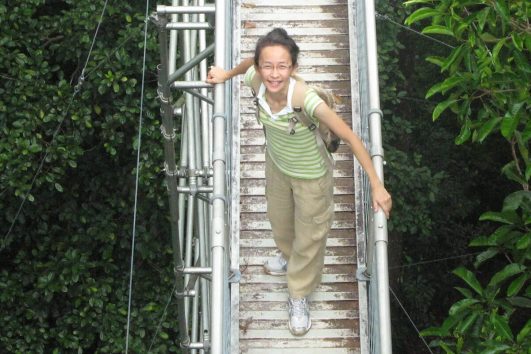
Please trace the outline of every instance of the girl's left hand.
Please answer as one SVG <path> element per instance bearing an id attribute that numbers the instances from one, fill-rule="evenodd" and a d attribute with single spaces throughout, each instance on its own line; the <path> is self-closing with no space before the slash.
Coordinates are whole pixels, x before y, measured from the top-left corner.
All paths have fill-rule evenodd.
<path id="1" fill-rule="evenodd" d="M 380 184 L 372 189 L 372 200 L 373 208 L 374 212 L 378 212 L 381 208 L 385 214 L 387 219 L 389 219 L 391 208 L 392 210 L 392 199 L 390 195 L 382 184 Z"/>

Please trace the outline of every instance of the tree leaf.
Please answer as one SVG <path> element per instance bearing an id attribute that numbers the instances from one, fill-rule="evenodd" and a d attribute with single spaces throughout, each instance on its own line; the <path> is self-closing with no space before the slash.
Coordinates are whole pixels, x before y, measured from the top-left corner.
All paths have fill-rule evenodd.
<path id="1" fill-rule="evenodd" d="M 405 23 L 406 25 L 410 25 L 416 22 L 429 17 L 433 17 L 439 15 L 439 11 L 433 9 L 428 7 L 424 7 L 419 9 L 418 9 L 411 14 L 411 15 L 406 18 Z"/>
<path id="2" fill-rule="evenodd" d="M 502 119 L 501 117 L 495 117 L 493 118 L 492 118 L 481 126 L 478 131 L 478 135 L 477 139 L 479 142 L 483 142 L 486 137 L 490 134 L 499 123 Z"/>
<path id="3" fill-rule="evenodd" d="M 490 221 L 494 221 L 507 224 L 516 224 L 520 221 L 518 216 L 514 211 L 510 210 L 508 210 L 501 212 L 497 212 L 489 211 L 482 214 L 479 218 L 480 221 L 484 221 L 488 220 Z"/>
<path id="4" fill-rule="evenodd" d="M 465 49 L 465 44 L 461 44 L 460 46 L 454 49 L 453 50 L 449 57 L 445 60 L 444 64 L 441 68 L 441 72 L 445 71 L 460 58 L 463 52 L 464 47 Z"/>
<path id="5" fill-rule="evenodd" d="M 460 287 L 455 287 L 455 289 L 459 291 L 465 298 L 473 298 L 473 294 L 469 289 Z"/>
<path id="6" fill-rule="evenodd" d="M 452 305 L 449 311 L 450 316 L 451 315 L 455 315 L 461 312 L 471 306 L 479 302 L 479 300 L 475 299 L 462 299 Z"/>
<path id="7" fill-rule="evenodd" d="M 525 250 L 529 248 L 531 244 L 531 234 L 528 232 L 519 238 L 519 239 L 516 243 L 516 249 L 521 250 Z"/>
<path id="8" fill-rule="evenodd" d="M 498 59 L 501 50 L 504 46 L 507 40 L 506 38 L 503 38 L 497 42 L 492 51 L 492 59 L 495 64 L 499 66 L 499 57 Z"/>
<path id="9" fill-rule="evenodd" d="M 508 22 L 509 21 L 510 13 L 505 0 L 497 0 L 494 2 L 494 6 L 496 10 L 502 19 L 506 22 Z"/>
<path id="10" fill-rule="evenodd" d="M 489 354 L 506 353 L 506 350 L 512 348 L 506 344 L 501 343 L 494 341 L 490 340 L 492 341 L 487 341 L 483 342 L 483 346 L 487 346 L 488 348 L 480 352 L 479 354 Z"/>
<path id="11" fill-rule="evenodd" d="M 511 330 L 509 326 L 508 319 L 499 315 L 496 313 L 492 313 L 490 317 L 490 321 L 494 326 L 496 330 L 497 335 L 510 341 L 513 341 L 513 335 Z"/>
<path id="12" fill-rule="evenodd" d="M 475 323 L 479 316 L 480 315 L 476 312 L 474 312 L 469 315 L 468 316 L 465 320 L 461 322 L 457 328 L 458 333 L 466 333 L 469 328 Z"/>
<path id="13" fill-rule="evenodd" d="M 529 164 L 529 151 L 527 146 L 529 141 L 524 142 L 522 134 L 518 131 L 517 130 L 514 134 L 514 138 L 515 137 L 518 144 L 518 149 L 526 165 Z M 520 116 L 519 114 L 518 117 Z"/>
<path id="14" fill-rule="evenodd" d="M 507 265 L 500 271 L 495 274 L 491 279 L 488 285 L 490 287 L 497 287 L 504 281 L 508 278 L 520 273 L 524 271 L 526 268 L 525 266 L 517 263 L 513 263 Z"/>
<path id="15" fill-rule="evenodd" d="M 531 191 L 526 191 L 522 190 L 522 191 L 513 192 L 504 199 L 502 211 L 515 211 L 519 208 L 521 207 L 524 202 L 531 202 Z"/>
<path id="16" fill-rule="evenodd" d="M 528 297 L 515 296 L 507 299 L 512 305 L 517 306 L 524 308 L 530 308 L 531 310 L 531 299 L 527 298 Z"/>
<path id="17" fill-rule="evenodd" d="M 529 319 L 523 327 L 518 334 L 516 339 L 517 343 L 521 344 L 523 343 L 525 339 L 529 339 L 529 336 L 531 332 L 531 319 Z"/>
<path id="18" fill-rule="evenodd" d="M 436 65 L 440 67 L 444 64 L 444 58 L 436 56 L 428 56 L 427 58 L 426 56 L 426 61 Z"/>
<path id="19" fill-rule="evenodd" d="M 479 11 L 478 16 L 478 27 L 480 31 L 483 31 L 486 21 L 490 12 L 490 7 L 485 7 L 483 10 Z"/>
<path id="20" fill-rule="evenodd" d="M 407 6 L 413 5 L 415 4 L 432 3 L 432 0 L 411 0 L 404 2 L 404 5 Z"/>
<path id="21" fill-rule="evenodd" d="M 507 163 L 501 170 L 504 175 L 509 179 L 523 185 L 527 183 L 527 181 L 523 177 L 516 168 L 515 161 L 510 161 L 512 162 Z"/>
<path id="22" fill-rule="evenodd" d="M 422 336 L 441 336 L 445 334 L 442 334 L 440 328 L 438 327 L 430 327 L 421 331 L 420 334 Z"/>
<path id="23" fill-rule="evenodd" d="M 480 35 L 481 40 L 485 42 L 490 43 L 498 42 L 499 40 L 499 38 L 495 37 L 495 36 L 488 32 L 482 32 Z"/>
<path id="24" fill-rule="evenodd" d="M 512 281 L 507 290 L 507 295 L 508 297 L 512 297 L 516 295 L 521 290 L 525 283 L 527 279 L 527 274 L 523 274 L 519 276 L 519 277 Z"/>
<path id="25" fill-rule="evenodd" d="M 471 130 L 470 128 L 471 124 L 470 119 L 466 118 L 464 123 L 461 127 L 461 129 L 460 134 L 456 137 L 454 141 L 456 145 L 460 145 L 467 141 L 470 138 L 471 134 Z"/>
<path id="26" fill-rule="evenodd" d="M 449 106 L 458 101 L 459 100 L 453 99 L 449 99 L 442 102 L 441 102 L 434 108 L 432 116 L 433 121 L 437 120 L 442 112 L 448 108 Z"/>
<path id="27" fill-rule="evenodd" d="M 520 121 L 519 116 L 515 116 L 511 114 L 507 111 L 501 122 L 500 129 L 501 133 L 507 140 L 511 139 L 514 132 L 518 125 L 519 121 Z"/>
<path id="28" fill-rule="evenodd" d="M 439 34 L 443 35 L 452 36 L 453 38 L 454 34 L 453 31 L 445 26 L 437 25 L 431 25 L 433 26 L 428 26 L 423 29 L 422 32 L 424 34 Z"/>
<path id="29" fill-rule="evenodd" d="M 469 244 L 469 246 L 473 247 L 477 247 L 494 246 L 496 245 L 493 240 L 490 239 L 490 237 L 484 236 L 476 236 Z"/>
<path id="30" fill-rule="evenodd" d="M 436 93 L 441 92 L 443 93 L 454 87 L 464 81 L 463 77 L 453 76 L 431 87 L 428 91 L 425 97 L 426 99 L 432 96 Z"/>
<path id="31" fill-rule="evenodd" d="M 482 296 L 483 294 L 483 289 L 474 274 L 465 268 L 463 267 L 459 267 L 452 272 L 463 280 L 474 290 L 480 295 Z"/>
<path id="32" fill-rule="evenodd" d="M 492 258 L 498 254 L 499 254 L 499 252 L 498 248 L 492 247 L 491 247 L 476 256 L 476 260 L 474 263 L 474 267 L 477 268 L 486 261 Z"/>

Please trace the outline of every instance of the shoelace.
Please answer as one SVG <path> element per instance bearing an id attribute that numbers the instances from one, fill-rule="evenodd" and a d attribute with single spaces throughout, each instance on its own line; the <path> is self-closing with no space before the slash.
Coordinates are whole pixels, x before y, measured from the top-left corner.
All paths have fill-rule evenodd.
<path id="1" fill-rule="evenodd" d="M 307 305 L 306 298 L 301 298 L 303 299 L 293 299 L 291 300 L 292 308 L 293 315 L 299 317 L 306 316 L 306 311 Z"/>

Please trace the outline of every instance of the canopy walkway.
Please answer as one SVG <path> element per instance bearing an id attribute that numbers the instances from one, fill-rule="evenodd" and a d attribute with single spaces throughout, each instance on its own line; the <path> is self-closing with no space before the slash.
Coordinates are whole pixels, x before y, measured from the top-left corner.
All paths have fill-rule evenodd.
<path id="1" fill-rule="evenodd" d="M 159 68 L 159 96 L 162 108 L 166 179 L 169 191 L 172 232 L 180 325 L 180 347 L 189 352 L 235 353 L 391 353 L 386 241 L 386 221 L 382 213 L 372 215 L 368 207 L 369 189 L 362 171 L 347 147 L 343 144 L 335 154 L 334 185 L 335 220 L 328 239 L 322 283 L 310 297 L 312 328 L 304 337 L 292 337 L 287 327 L 287 279 L 264 274 L 262 263 L 277 252 L 266 215 L 264 138 L 262 128 L 256 122 L 250 89 L 242 86 L 241 78 L 213 87 L 205 82 L 208 59 L 214 54 L 213 64 L 228 68 L 253 55 L 256 40 L 276 26 L 285 28 L 302 49 L 298 73 L 307 81 L 327 88 L 340 98 L 336 111 L 367 143 L 377 170 L 381 177 L 383 157 L 381 146 L 373 2 L 357 0 L 258 0 L 205 2 L 174 0 L 172 4 L 160 4 L 153 18 L 159 29 L 161 64 Z M 175 145 L 175 130 L 181 131 L 181 147 Z M 208 30 L 212 34 L 213 44 L 207 46 Z M 177 65 L 177 51 L 183 60 Z"/>

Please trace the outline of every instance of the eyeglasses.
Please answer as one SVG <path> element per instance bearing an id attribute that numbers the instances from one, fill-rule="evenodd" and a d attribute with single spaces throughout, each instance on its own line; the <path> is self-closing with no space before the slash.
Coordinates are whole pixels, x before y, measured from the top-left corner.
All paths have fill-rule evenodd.
<path id="1" fill-rule="evenodd" d="M 264 64 L 266 65 L 261 65 L 260 68 L 263 71 L 269 73 L 275 71 L 273 70 L 277 70 L 279 72 L 284 72 L 284 73 L 288 71 L 292 68 L 292 65 L 282 64 L 281 64 L 276 67 L 273 67 L 275 66 L 268 64 Z"/>

